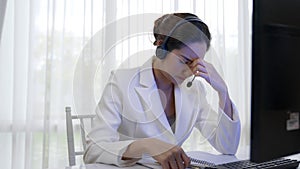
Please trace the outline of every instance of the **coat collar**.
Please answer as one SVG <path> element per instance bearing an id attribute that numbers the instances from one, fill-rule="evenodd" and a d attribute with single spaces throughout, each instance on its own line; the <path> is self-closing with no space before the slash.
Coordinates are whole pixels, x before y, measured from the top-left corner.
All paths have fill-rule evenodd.
<path id="1" fill-rule="evenodd" d="M 170 126 L 166 117 L 160 97 L 159 92 L 155 80 L 152 68 L 153 68 L 152 64 L 154 58 L 150 58 L 140 69 L 140 85 L 134 88 L 140 97 L 145 112 L 149 111 L 153 116 L 152 118 L 155 118 L 155 120 L 158 120 L 168 133 L 169 139 L 174 140 L 172 139 L 178 138 L 175 140 L 180 140 L 188 134 L 187 131 L 181 129 L 192 128 L 191 121 L 197 119 L 193 116 L 193 112 L 195 101 L 195 94 L 194 87 L 189 88 L 185 87 L 186 83 L 175 87 L 175 101 L 176 117 L 176 121 L 175 136 Z"/>
<path id="2" fill-rule="evenodd" d="M 174 139 L 174 136 L 165 114 L 161 101 L 158 89 L 155 80 L 153 72 L 153 66 L 152 66 L 154 58 L 150 58 L 143 66 L 142 65 L 139 72 L 140 76 L 138 77 L 140 77 L 139 81 L 140 85 L 136 86 L 135 89 L 140 99 L 144 110 L 148 116 L 149 120 L 153 122 L 155 121 L 159 121 L 158 125 L 165 131 L 170 134 L 167 134 L 171 140 Z"/>
<path id="3" fill-rule="evenodd" d="M 154 59 L 154 57 L 151 58 L 143 64 L 140 70 L 140 83 L 142 86 L 152 88 L 150 87 L 156 86 L 155 80 L 153 72 L 153 66 L 152 66 Z"/>

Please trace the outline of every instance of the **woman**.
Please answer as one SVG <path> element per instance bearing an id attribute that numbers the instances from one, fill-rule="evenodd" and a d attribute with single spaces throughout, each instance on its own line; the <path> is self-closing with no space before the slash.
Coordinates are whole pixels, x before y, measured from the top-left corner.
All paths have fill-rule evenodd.
<path id="1" fill-rule="evenodd" d="M 150 156 L 160 163 L 163 169 L 176 168 L 186 168 L 190 162 L 189 158 L 180 146 L 188 137 L 195 126 L 219 152 L 226 154 L 235 154 L 238 146 L 240 134 L 240 125 L 238 113 L 229 96 L 226 84 L 211 64 L 204 61 L 204 56 L 210 45 L 211 36 L 207 25 L 195 15 L 188 13 L 175 13 L 165 15 L 155 21 L 154 28 L 155 45 L 157 46 L 156 55 L 141 67 L 130 69 L 113 71 L 98 106 L 95 127 L 89 134 L 88 146 L 84 156 L 84 162 L 89 163 L 98 162 L 123 166 L 132 165 L 145 156 Z M 216 113 L 206 101 L 204 88 L 200 81 L 194 80 L 196 76 L 203 78 L 217 91 L 219 98 L 219 109 Z"/>

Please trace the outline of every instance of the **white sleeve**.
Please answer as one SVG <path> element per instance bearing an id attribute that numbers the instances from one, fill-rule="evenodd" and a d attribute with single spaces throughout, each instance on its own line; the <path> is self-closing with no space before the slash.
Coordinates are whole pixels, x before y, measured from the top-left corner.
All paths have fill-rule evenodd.
<path id="1" fill-rule="evenodd" d="M 215 149 L 221 153 L 226 154 L 235 154 L 237 150 L 240 138 L 240 122 L 237 109 L 233 103 L 232 104 L 233 116 L 233 120 L 227 116 L 223 110 L 219 108 L 217 113 L 207 102 L 205 96 L 201 96 L 200 103 L 200 107 L 196 125 L 195 127 L 199 129 L 202 134 L 210 143 Z"/>
<path id="2" fill-rule="evenodd" d="M 122 160 L 122 155 L 126 150 L 129 144 L 136 140 L 130 140 L 120 141 L 118 129 L 121 123 L 122 118 L 120 113 L 122 108 L 122 97 L 121 93 L 118 88 L 116 79 L 115 79 L 113 74 L 112 74 L 108 84 L 106 86 L 101 99 L 96 109 L 96 116 L 94 122 L 94 127 L 88 135 L 87 144 L 87 148 L 84 154 L 84 163 L 98 163 L 113 164 L 119 166 L 127 166 L 135 164 L 139 159 L 127 160 Z"/>

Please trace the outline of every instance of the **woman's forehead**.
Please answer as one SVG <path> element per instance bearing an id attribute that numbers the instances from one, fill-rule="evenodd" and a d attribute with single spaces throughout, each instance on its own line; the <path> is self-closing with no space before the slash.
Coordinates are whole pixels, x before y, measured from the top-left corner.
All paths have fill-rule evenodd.
<path id="1" fill-rule="evenodd" d="M 201 57 L 199 58 L 203 58 L 207 50 L 207 46 L 205 42 L 192 42 L 194 43 L 189 43 L 185 45 L 185 46 L 180 49 L 179 50 L 180 53 L 186 57 L 192 60 Z"/>

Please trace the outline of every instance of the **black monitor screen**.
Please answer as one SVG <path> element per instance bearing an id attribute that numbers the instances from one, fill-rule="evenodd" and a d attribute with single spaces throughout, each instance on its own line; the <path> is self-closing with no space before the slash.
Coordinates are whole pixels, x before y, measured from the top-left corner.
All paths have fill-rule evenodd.
<path id="1" fill-rule="evenodd" d="M 251 143 L 250 160 L 256 162 L 261 162 L 293 154 L 300 152 L 300 128 L 299 124 L 300 100 L 300 11 L 300 0 L 254 0 L 253 7 L 253 23 L 252 54 L 252 78 L 251 123 Z"/>

